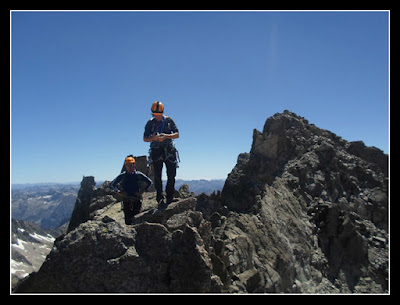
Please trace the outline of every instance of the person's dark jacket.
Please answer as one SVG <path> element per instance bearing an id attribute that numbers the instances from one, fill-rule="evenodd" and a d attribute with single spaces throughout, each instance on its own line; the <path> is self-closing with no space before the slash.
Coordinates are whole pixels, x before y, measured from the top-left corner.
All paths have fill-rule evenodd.
<path id="1" fill-rule="evenodd" d="M 144 133 L 144 137 L 148 138 L 154 135 L 155 134 L 162 134 L 160 133 L 170 134 L 174 133 L 179 132 L 179 131 L 174 121 L 171 117 L 167 116 L 163 116 L 163 120 L 159 122 L 154 117 L 149 120 L 146 124 Z M 167 139 L 162 142 L 151 142 L 150 147 L 153 148 L 160 148 L 169 147 L 173 141 L 172 139 Z"/>
<path id="2" fill-rule="evenodd" d="M 120 190 L 126 192 L 130 196 L 135 196 L 139 192 L 143 190 L 148 190 L 152 183 L 152 180 L 146 176 L 146 175 L 139 171 L 135 171 L 131 174 L 124 172 L 122 173 L 113 180 L 110 185 L 115 191 Z M 118 186 L 119 184 L 122 190 Z"/>

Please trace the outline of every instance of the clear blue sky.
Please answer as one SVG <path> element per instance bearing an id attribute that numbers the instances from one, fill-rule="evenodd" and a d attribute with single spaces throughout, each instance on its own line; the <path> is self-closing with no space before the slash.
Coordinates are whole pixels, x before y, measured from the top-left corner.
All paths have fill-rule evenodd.
<path id="1" fill-rule="evenodd" d="M 12 183 L 81 181 L 83 175 L 94 175 L 97 180 L 111 180 L 118 174 L 125 155 L 146 155 L 150 144 L 142 142 L 144 126 L 151 116 L 150 109 L 153 100 L 163 101 L 166 109 L 165 113 L 174 119 L 180 131 L 180 138 L 175 141 L 181 157 L 177 179 L 225 178 L 235 165 L 239 153 L 250 151 L 254 127 L 261 130 L 268 116 L 287 109 L 303 116 L 319 127 L 328 129 L 347 140 L 363 140 L 367 146 L 375 146 L 388 153 L 388 18 L 388 12 L 17 12 L 11 12 L 12 38 L 11 94 Z"/>

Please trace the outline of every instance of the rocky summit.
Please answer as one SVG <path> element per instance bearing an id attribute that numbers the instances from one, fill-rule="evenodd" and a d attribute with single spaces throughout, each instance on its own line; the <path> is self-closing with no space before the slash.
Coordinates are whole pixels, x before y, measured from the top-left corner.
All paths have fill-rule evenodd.
<path id="1" fill-rule="evenodd" d="M 239 154 L 237 164 L 227 178 L 222 193 L 194 196 L 185 184 L 176 194 L 178 200 L 163 208 L 157 208 L 154 192 L 145 194 L 141 213 L 135 216 L 133 225 L 124 225 L 120 201 L 110 189 L 108 181 L 96 189 L 93 177 L 84 177 L 67 233 L 56 239 L 52 249 L 39 271 L 31 274 L 16 287 L 15 292 L 93 292 L 124 293 L 141 292 L 164 293 L 358 293 L 388 293 L 388 156 L 377 148 L 367 147 L 361 142 L 349 142 L 332 133 L 309 123 L 306 119 L 288 111 L 269 117 L 262 132 L 254 130 L 251 152 Z"/>

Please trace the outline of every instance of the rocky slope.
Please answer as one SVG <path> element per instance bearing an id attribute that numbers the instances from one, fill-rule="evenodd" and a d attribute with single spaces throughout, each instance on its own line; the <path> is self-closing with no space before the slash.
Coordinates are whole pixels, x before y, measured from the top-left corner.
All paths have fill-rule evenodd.
<path id="1" fill-rule="evenodd" d="M 41 266 L 46 257 L 47 254 L 51 251 L 55 238 L 62 233 L 62 228 L 54 229 L 44 229 L 35 223 L 27 221 L 12 219 L 11 226 L 11 263 L 12 287 L 18 282 L 18 280 L 26 276 L 33 271 L 37 271 Z"/>
<path id="2" fill-rule="evenodd" d="M 233 256 L 237 256 L 238 262 L 234 268 L 236 274 L 253 270 L 259 273 L 259 282 L 253 289 L 261 291 L 326 292 L 383 292 L 387 290 L 388 271 L 388 157 L 378 149 L 366 146 L 361 142 L 348 142 L 328 131 L 320 129 L 293 113 L 286 111 L 268 119 L 262 132 L 254 130 L 251 154 L 240 154 L 236 167 L 228 177 L 222 193 L 222 201 L 232 211 L 237 211 L 236 217 L 228 217 L 228 223 L 239 237 L 246 239 L 249 261 L 243 261 L 243 247 L 237 247 L 237 242 L 233 242 Z M 223 228 L 224 235 L 231 230 Z"/>
<path id="3" fill-rule="evenodd" d="M 268 119 L 262 132 L 254 130 L 251 153 L 239 154 L 237 165 L 228 176 L 221 194 L 193 196 L 186 185 L 180 188 L 178 201 L 163 209 L 157 209 L 153 193 L 146 193 L 141 213 L 135 216 L 134 225 L 124 226 L 120 204 L 105 182 L 100 188 L 95 188 L 94 177 L 84 177 L 67 234 L 57 239 L 38 273 L 33 273 L 17 287 L 16 292 L 238 292 L 337 293 L 345 292 L 384 293 L 388 291 L 388 156 L 376 148 L 367 147 L 361 142 L 348 142 L 328 131 L 320 129 L 293 113 L 286 111 Z"/>

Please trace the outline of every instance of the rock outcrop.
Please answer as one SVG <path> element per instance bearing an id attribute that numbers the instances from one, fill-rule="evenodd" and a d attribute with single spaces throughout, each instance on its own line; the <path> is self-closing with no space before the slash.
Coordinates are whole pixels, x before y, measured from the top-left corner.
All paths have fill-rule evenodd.
<path id="1" fill-rule="evenodd" d="M 145 194 L 143 212 L 135 216 L 135 226 L 125 226 L 120 202 L 111 193 L 107 182 L 97 189 L 92 189 L 92 184 L 82 183 L 80 195 L 92 192 L 85 203 L 80 199 L 75 215 L 86 215 L 78 226 L 57 239 L 52 250 L 38 273 L 31 274 L 28 279 L 19 284 L 16 292 L 200 292 L 221 291 L 218 280 L 212 273 L 212 265 L 207 250 L 209 246 L 211 229 L 210 223 L 202 218 L 202 213 L 194 210 L 197 202 L 196 198 L 186 193 L 187 185 L 180 190 L 184 197 L 162 209 L 157 209 L 154 193 Z M 84 180 L 93 178 L 84 177 Z"/>
<path id="2" fill-rule="evenodd" d="M 254 129 L 251 153 L 239 155 L 237 164 L 226 180 L 221 201 L 236 215 L 228 217 L 226 227 L 221 230 L 224 243 L 231 246 L 227 252 L 231 273 L 237 276 L 252 269 L 260 273 L 255 291 L 310 292 L 383 292 L 387 290 L 388 270 L 388 156 L 377 148 L 367 147 L 361 142 L 347 142 L 331 132 L 318 128 L 303 118 L 286 110 L 267 119 L 262 133 Z M 243 241 L 246 247 L 238 247 L 238 238 Z M 250 291 L 245 287 L 235 286 L 240 290 Z"/>
<path id="3" fill-rule="evenodd" d="M 96 190 L 93 177 L 84 177 L 68 232 L 55 241 L 53 249 L 37 273 L 33 273 L 16 287 L 16 292 L 214 292 L 243 293 L 249 292 L 324 293 L 356 292 L 361 293 L 385 293 L 388 289 L 388 156 L 376 148 L 367 147 L 361 142 L 347 142 L 331 132 L 320 129 L 294 113 L 286 111 L 268 119 L 262 132 L 254 130 L 251 152 L 239 155 L 237 164 L 228 177 L 221 193 L 194 197 L 186 185 L 177 192 L 178 201 L 163 208 L 157 208 L 154 192 L 145 194 L 141 213 L 135 216 L 133 225 L 128 226 L 124 224 L 121 206 L 106 182 Z"/>

